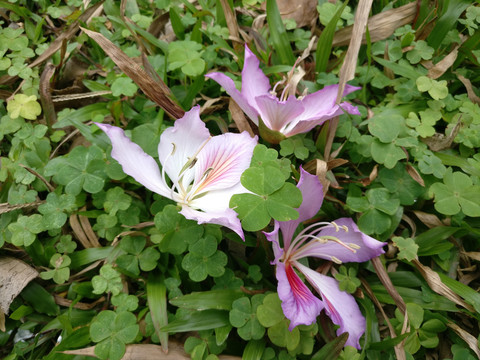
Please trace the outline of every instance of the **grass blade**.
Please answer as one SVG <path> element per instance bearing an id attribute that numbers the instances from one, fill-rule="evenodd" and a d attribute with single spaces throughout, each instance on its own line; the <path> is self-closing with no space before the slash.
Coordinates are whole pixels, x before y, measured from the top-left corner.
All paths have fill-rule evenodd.
<path id="1" fill-rule="evenodd" d="M 162 348 L 166 353 L 168 350 L 168 333 L 160 330 L 162 326 L 166 326 L 168 324 L 167 305 L 166 287 L 162 278 L 164 277 L 154 272 L 150 272 L 149 275 L 147 285 L 147 295 L 148 303 L 155 331 L 160 341 Z"/>
<path id="2" fill-rule="evenodd" d="M 276 0 L 267 0 L 266 6 L 267 20 L 269 26 L 272 43 L 275 50 L 279 57 L 282 64 L 286 64 L 293 65 L 295 61 L 295 57 L 291 48 L 287 34 L 281 18 L 279 10 L 277 5 Z"/>

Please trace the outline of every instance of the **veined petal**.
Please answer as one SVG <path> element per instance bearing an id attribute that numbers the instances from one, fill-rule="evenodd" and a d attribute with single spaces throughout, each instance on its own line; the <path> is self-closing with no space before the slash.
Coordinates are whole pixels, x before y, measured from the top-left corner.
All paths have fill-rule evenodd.
<path id="1" fill-rule="evenodd" d="M 245 55 L 244 64 L 242 72 L 242 85 L 241 92 L 244 97 L 251 105 L 255 107 L 256 103 L 256 98 L 261 95 L 268 95 L 271 87 L 269 80 L 264 74 L 259 65 L 259 61 L 255 54 L 253 54 L 246 44 L 245 46 Z"/>
<path id="2" fill-rule="evenodd" d="M 132 177 L 138 182 L 148 189 L 165 197 L 172 199 L 172 193 L 162 178 L 157 162 L 149 155 L 144 152 L 141 147 L 130 140 L 125 134 L 123 130 L 117 127 L 105 124 L 95 123 L 98 127 L 106 133 L 112 144 L 111 156 L 120 163 L 124 172 Z"/>
<path id="3" fill-rule="evenodd" d="M 241 224 L 236 212 L 228 207 L 220 212 L 204 212 L 197 210 L 195 210 L 190 207 L 186 205 L 182 205 L 182 210 L 179 212 L 188 219 L 197 221 L 198 224 L 209 223 L 221 225 L 229 228 L 235 232 L 244 240 L 244 234 L 242 229 Z"/>
<path id="4" fill-rule="evenodd" d="M 339 218 L 333 222 L 339 227 L 338 230 L 333 226 L 323 228 L 320 232 L 314 235 L 320 238 L 325 236 L 336 237 L 347 245 L 353 244 L 354 251 L 353 251 L 338 243 L 333 241 L 328 241 L 325 243 L 318 242 L 316 246 L 310 246 L 308 251 L 303 252 L 301 256 L 311 256 L 331 260 L 332 256 L 343 262 L 363 262 L 371 259 L 384 253 L 383 247 L 386 243 L 378 241 L 360 231 L 352 219 L 348 218 Z M 344 226 L 348 231 L 343 228 Z"/>
<path id="5" fill-rule="evenodd" d="M 201 146 L 210 138 L 210 134 L 204 123 L 199 117 L 200 107 L 196 105 L 181 118 L 175 121 L 174 126 L 168 128 L 161 134 L 159 146 L 158 145 L 159 160 L 170 179 L 174 182 L 178 181 L 180 172 L 192 156 L 196 156 Z M 193 180 L 193 172 L 191 169 L 184 172 L 184 177 L 189 179 L 184 182 L 187 184 Z"/>
<path id="6" fill-rule="evenodd" d="M 338 84 L 327 86 L 320 90 L 314 93 L 307 95 L 301 100 L 304 106 L 304 112 L 300 115 L 301 120 L 313 120 L 334 113 L 333 108 L 336 106 L 335 103 L 337 97 L 338 89 Z M 343 96 L 345 96 L 352 92 L 361 89 L 357 87 L 346 84 L 344 91 Z"/>
<path id="7" fill-rule="evenodd" d="M 300 223 L 313 217 L 320 209 L 323 202 L 324 195 L 323 192 L 323 187 L 319 180 L 316 176 L 309 173 L 300 167 L 300 179 L 296 187 L 301 191 L 303 200 L 301 206 L 297 209 L 299 213 L 299 219 L 282 222 L 278 222 L 282 233 L 285 249 L 289 248 L 291 240 L 296 229 Z"/>
<path id="8" fill-rule="evenodd" d="M 315 322 L 317 317 L 324 306 L 320 300 L 314 295 L 302 281 L 291 265 L 278 262 L 276 268 L 276 276 L 278 281 L 278 285 L 277 289 L 279 297 L 282 302 L 282 308 L 285 315 L 290 321 L 289 329 L 290 331 L 298 325 L 309 325 Z"/>
<path id="9" fill-rule="evenodd" d="M 246 131 L 239 134 L 228 133 L 213 137 L 198 154 L 195 169 L 194 193 L 199 194 L 209 191 L 228 188 L 240 182 L 241 174 L 249 167 L 253 153 L 253 150 L 257 143 L 257 138 L 252 138 Z"/>
<path id="10" fill-rule="evenodd" d="M 298 117 L 304 110 L 304 108 L 301 101 L 296 99 L 294 96 L 290 96 L 286 101 L 280 101 L 275 97 L 271 95 L 261 95 L 256 98 L 259 113 L 263 121 L 268 128 L 272 130 L 282 132 L 283 128 L 287 126 L 289 123 L 298 121 Z"/>
<path id="11" fill-rule="evenodd" d="M 321 274 L 303 265 L 298 264 L 298 268 L 306 277 L 308 281 L 317 291 L 322 297 L 324 308 L 328 316 L 332 319 L 333 323 L 340 326 L 337 331 L 337 335 L 347 332 L 350 334 L 345 344 L 360 349 L 360 345 L 359 340 L 365 331 L 366 327 L 366 322 L 353 296 L 340 290 L 337 281 L 330 277 Z"/>
<path id="12" fill-rule="evenodd" d="M 266 237 L 268 241 L 272 242 L 272 246 L 275 258 L 271 263 L 274 264 L 278 264 L 284 253 L 284 251 L 281 246 L 280 243 L 279 238 L 280 222 L 276 221 L 274 223 L 274 229 L 273 231 L 269 233 L 263 232 Z"/>
<path id="13" fill-rule="evenodd" d="M 360 113 L 356 107 L 347 102 L 344 102 L 339 105 L 334 105 L 331 109 L 331 113 L 326 113 L 318 117 L 305 120 L 303 119 L 295 123 L 294 126 L 287 126 L 284 131 L 284 135 L 287 137 L 290 137 L 294 135 L 307 132 L 311 130 L 315 127 L 322 124 L 326 121 L 338 116 L 348 113 L 354 115 L 359 115 Z"/>
<path id="14" fill-rule="evenodd" d="M 239 106 L 256 125 L 258 125 L 258 112 L 256 108 L 256 102 L 250 103 L 246 97 L 236 88 L 234 83 L 232 79 L 224 74 L 222 73 L 215 72 L 204 75 L 208 78 L 210 78 L 215 81 L 222 86 L 225 90 L 234 100 Z"/>

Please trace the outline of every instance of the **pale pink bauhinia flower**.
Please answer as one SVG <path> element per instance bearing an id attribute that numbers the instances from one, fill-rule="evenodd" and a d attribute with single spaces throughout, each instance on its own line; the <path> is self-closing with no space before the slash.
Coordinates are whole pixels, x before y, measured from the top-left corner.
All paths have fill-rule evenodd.
<path id="1" fill-rule="evenodd" d="M 313 217 L 319 210 L 323 201 L 323 188 L 317 177 L 301 169 L 301 176 L 297 187 L 301 190 L 303 198 L 302 205 L 298 209 L 299 219 L 283 222 L 275 221 L 274 230 L 265 234 L 268 240 L 272 242 L 275 258 L 273 262 L 276 266 L 276 275 L 278 282 L 278 295 L 282 302 L 282 308 L 285 315 L 290 321 L 290 331 L 299 324 L 309 325 L 315 322 L 322 309 L 338 327 L 337 336 L 347 331 L 349 335 L 346 344 L 360 349 L 359 339 L 365 331 L 366 321 L 352 295 L 340 290 L 337 280 L 317 272 L 302 264 L 299 260 L 308 257 L 314 257 L 332 261 L 336 263 L 349 262 L 364 262 L 385 252 L 381 249 L 385 244 L 374 239 L 362 233 L 350 218 L 341 218 L 332 222 L 320 222 L 307 226 L 294 237 L 294 233 L 300 223 Z M 298 272 L 303 274 L 305 278 L 321 297 L 316 297 L 299 277 Z M 279 234 L 280 230 L 282 235 L 282 243 Z"/>
<path id="2" fill-rule="evenodd" d="M 296 99 L 294 82 L 289 80 L 279 98 L 276 93 L 277 84 L 272 91 L 268 79 L 259 67 L 259 61 L 246 45 L 245 47 L 245 58 L 242 73 L 242 80 L 241 91 L 237 90 L 232 79 L 223 73 L 215 72 L 207 74 L 206 77 L 213 79 L 222 86 L 255 124 L 260 126 L 259 118 L 270 131 L 280 133 L 280 137 L 287 137 L 306 132 L 330 119 L 343 113 L 360 114 L 356 107 L 347 102 L 336 104 L 338 85 L 329 85 L 316 92 Z M 346 85 L 343 95 L 347 95 L 360 88 L 349 85 Z M 294 68 L 288 76 L 291 80 Z"/>
<path id="3" fill-rule="evenodd" d="M 199 224 L 208 223 L 223 225 L 233 230 L 244 240 L 244 235 L 236 212 L 228 206 L 233 194 L 248 192 L 240 183 L 240 176 L 249 166 L 258 138 L 251 138 L 246 131 L 240 134 L 228 133 L 212 137 L 199 115 L 200 107 L 196 106 L 175 122 L 173 127 L 168 128 L 161 134 L 158 149 L 159 160 L 162 166 L 161 170 L 154 158 L 144 152 L 139 145 L 132 142 L 119 127 L 96 123 L 110 138 L 112 145 L 112 157 L 120 163 L 124 172 L 151 191 L 173 200 L 181 206 L 181 212 L 187 219 L 196 220 Z M 166 178 L 168 174 L 171 186 Z"/>

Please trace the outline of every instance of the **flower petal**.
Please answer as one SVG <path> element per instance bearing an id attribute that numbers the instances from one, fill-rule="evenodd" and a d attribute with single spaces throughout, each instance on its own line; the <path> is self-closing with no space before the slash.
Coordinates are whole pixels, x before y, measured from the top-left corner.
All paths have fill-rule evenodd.
<path id="1" fill-rule="evenodd" d="M 290 331 L 298 325 L 309 325 L 315 322 L 317 317 L 324 306 L 320 300 L 314 295 L 302 281 L 291 265 L 279 262 L 276 267 L 276 276 L 278 281 L 278 285 L 277 289 L 279 297 L 282 302 L 282 308 L 285 315 L 290 321 L 289 329 Z"/>
<path id="2" fill-rule="evenodd" d="M 271 95 L 261 95 L 256 98 L 259 113 L 262 120 L 269 129 L 276 131 L 283 132 L 284 127 L 288 126 L 289 123 L 298 121 L 298 117 L 304 110 L 304 108 L 301 101 L 296 99 L 294 96 L 290 96 L 286 101 L 280 101 L 275 97 Z"/>
<path id="3" fill-rule="evenodd" d="M 192 156 L 196 156 L 201 146 L 210 138 L 210 134 L 204 123 L 199 117 L 200 107 L 196 105 L 181 118 L 175 121 L 174 126 L 168 128 L 161 134 L 159 146 L 158 145 L 159 160 L 168 176 L 173 182 L 177 182 L 181 171 Z M 185 184 L 189 184 L 193 179 L 194 173 L 191 169 L 184 172 Z"/>
<path id="4" fill-rule="evenodd" d="M 239 106 L 256 125 L 258 125 L 258 112 L 256 109 L 256 101 L 250 104 L 246 97 L 236 88 L 234 83 L 232 79 L 224 74 L 222 73 L 214 72 L 204 75 L 209 78 L 210 78 L 220 84 Z"/>
<path id="5" fill-rule="evenodd" d="M 383 247 L 386 243 L 378 241 L 360 231 L 352 219 L 348 218 L 341 218 L 333 221 L 339 227 L 338 232 L 334 225 L 324 228 L 319 232 L 315 234 L 318 237 L 331 236 L 337 238 L 347 245 L 354 244 L 355 251 L 350 250 L 340 244 L 333 241 L 329 241 L 325 243 L 320 243 L 316 246 L 312 246 L 309 251 L 302 252 L 302 256 L 311 256 L 331 260 L 332 256 L 343 262 L 362 262 L 367 261 L 384 253 Z M 342 228 L 344 227 L 348 230 L 346 231 Z"/>
<path id="6" fill-rule="evenodd" d="M 332 319 L 333 323 L 340 326 L 337 332 L 337 336 L 347 331 L 349 335 L 346 345 L 361 349 L 359 340 L 365 331 L 366 327 L 366 322 L 353 296 L 339 289 L 338 282 L 332 278 L 321 274 L 303 265 L 298 264 L 298 268 L 306 277 L 308 281 L 317 291 L 322 297 L 324 308 L 328 316 Z"/>
<path id="7" fill-rule="evenodd" d="M 268 241 L 272 242 L 272 246 L 275 258 L 271 263 L 272 265 L 275 264 L 275 265 L 279 263 L 282 256 L 283 256 L 284 252 L 280 244 L 279 238 L 280 222 L 276 221 L 274 223 L 274 229 L 271 233 L 263 232 L 266 237 Z"/>
<path id="8" fill-rule="evenodd" d="M 320 209 L 323 202 L 324 195 L 323 192 L 323 187 L 319 180 L 316 176 L 309 173 L 300 166 L 300 179 L 297 186 L 301 191 L 303 200 L 301 206 L 297 209 L 299 213 L 299 219 L 282 222 L 278 222 L 282 233 L 285 249 L 289 248 L 291 240 L 296 229 L 300 223 L 313 217 Z"/>
<path id="9" fill-rule="evenodd" d="M 239 134 L 228 133 L 213 137 L 198 154 L 195 169 L 195 174 L 194 193 L 199 194 L 209 191 L 228 188 L 236 184 L 240 183 L 241 174 L 249 167 L 253 153 L 254 148 L 257 143 L 257 137 L 253 138 L 246 132 Z"/>
<path id="10" fill-rule="evenodd" d="M 245 55 L 244 64 L 242 72 L 242 85 L 241 92 L 244 97 L 251 105 L 255 107 L 257 97 L 263 95 L 268 95 L 271 88 L 269 80 L 264 74 L 259 65 L 259 61 L 255 54 L 254 55 L 245 43 Z"/>
<path id="11" fill-rule="evenodd" d="M 301 116 L 302 121 L 307 120 L 311 120 L 325 116 L 326 115 L 333 114 L 338 91 L 338 84 L 327 86 L 320 90 L 314 93 L 305 96 L 302 101 L 305 109 Z M 344 90 L 344 96 L 345 96 L 352 92 L 361 89 L 358 87 L 352 86 L 347 84 Z"/>
<path id="12" fill-rule="evenodd" d="M 138 182 L 150 190 L 163 196 L 172 199 L 172 193 L 162 178 L 158 164 L 152 157 L 144 152 L 140 146 L 130 140 L 125 134 L 123 130 L 117 127 L 105 124 L 95 123 L 99 128 L 105 132 L 110 139 L 112 146 L 111 156 L 120 163 L 124 172 L 132 177 Z"/>
<path id="13" fill-rule="evenodd" d="M 182 205 L 182 210 L 179 212 L 188 219 L 197 221 L 199 223 L 197 224 L 210 223 L 224 226 L 229 228 L 235 232 L 244 240 L 244 234 L 241 225 L 240 221 L 237 214 L 234 210 L 227 207 L 223 210 L 219 212 L 204 212 L 197 210 L 193 209 L 186 205 Z M 211 194 L 207 194 L 206 197 L 209 195 Z"/>

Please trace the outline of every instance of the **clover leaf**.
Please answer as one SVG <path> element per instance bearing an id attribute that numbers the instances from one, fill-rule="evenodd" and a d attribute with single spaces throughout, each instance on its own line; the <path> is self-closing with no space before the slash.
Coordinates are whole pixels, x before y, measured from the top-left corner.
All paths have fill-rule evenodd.
<path id="1" fill-rule="evenodd" d="M 75 209 L 75 197 L 70 194 L 64 194 L 58 195 L 52 192 L 47 195 L 46 202 L 38 207 L 39 212 L 44 215 L 43 219 L 45 227 L 45 229 L 50 230 L 61 228 L 65 223 L 68 217 L 66 213 L 71 211 Z"/>
<path id="2" fill-rule="evenodd" d="M 106 200 L 104 204 L 105 211 L 111 215 L 116 215 L 117 211 L 122 210 L 127 210 L 130 206 L 132 199 L 129 195 L 125 194 L 124 190 L 119 187 L 115 187 L 108 190 L 106 194 Z"/>
<path id="3" fill-rule="evenodd" d="M 182 267 L 189 272 L 189 278 L 196 282 L 205 280 L 207 276 L 218 277 L 222 275 L 225 271 L 225 266 L 228 260 L 226 255 L 221 251 L 217 250 L 217 240 L 211 235 L 206 235 L 195 242 L 189 245 L 189 253 L 182 259 Z"/>
<path id="4" fill-rule="evenodd" d="M 8 225 L 8 229 L 12 234 L 11 241 L 13 245 L 18 246 L 29 246 L 34 242 L 37 234 L 47 229 L 44 228 L 43 216 L 39 214 L 35 214 L 30 216 L 26 216 L 20 215 L 17 219 L 17 221 Z"/>
<path id="5" fill-rule="evenodd" d="M 108 310 L 103 310 L 91 324 L 90 329 L 90 336 L 93 342 L 99 343 L 95 347 L 94 354 L 101 359 L 120 360 L 123 356 L 126 349 L 125 345 L 134 341 L 139 331 L 139 326 L 137 323 L 135 315 L 130 312 L 124 311 L 118 313 Z"/>
<path id="6" fill-rule="evenodd" d="M 114 80 L 111 86 L 112 94 L 114 96 L 119 96 L 124 95 L 129 97 L 135 95 L 138 89 L 137 85 L 129 78 L 127 77 L 121 76 Z"/>
<path id="7" fill-rule="evenodd" d="M 416 258 L 419 246 L 417 245 L 413 239 L 409 238 L 397 237 L 393 237 L 392 241 L 393 241 L 394 245 L 399 249 L 399 252 L 397 256 L 400 259 L 404 259 L 408 261 L 411 261 Z"/>
<path id="8" fill-rule="evenodd" d="M 431 59 L 434 52 L 434 50 L 432 47 L 428 46 L 427 42 L 423 40 L 419 40 L 419 41 L 414 42 L 414 47 L 412 50 L 408 51 L 406 56 L 409 61 L 411 64 L 415 64 L 419 63 L 422 59 L 427 60 Z"/>
<path id="9" fill-rule="evenodd" d="M 70 270 L 69 266 L 71 263 L 70 257 L 66 255 L 62 255 L 57 253 L 52 256 L 50 260 L 50 264 L 55 269 L 46 271 L 40 273 L 40 277 L 45 280 L 53 279 L 56 284 L 62 284 L 68 280 L 70 276 Z"/>
<path id="10" fill-rule="evenodd" d="M 35 120 L 39 114 L 40 115 L 42 110 L 40 105 L 37 101 L 37 96 L 33 95 L 28 96 L 24 94 L 16 94 L 13 99 L 9 101 L 7 105 L 7 109 L 9 116 L 13 119 L 20 117 L 30 120 Z"/>
<path id="11" fill-rule="evenodd" d="M 247 297 L 243 297 L 236 300 L 232 303 L 232 309 L 229 314 L 229 318 L 231 325 L 237 328 L 237 331 L 240 337 L 245 340 L 250 340 L 252 339 L 257 340 L 262 338 L 265 333 L 265 329 L 259 322 L 257 318 L 256 311 L 258 307 L 262 302 L 265 295 L 261 294 L 257 294 L 250 299 Z"/>
<path id="12" fill-rule="evenodd" d="M 418 184 L 408 173 L 403 165 L 397 163 L 397 166 L 392 169 L 383 168 L 379 173 L 379 180 L 392 194 L 396 194 L 400 201 L 400 205 L 413 205 L 415 201 L 424 191 L 421 185 Z"/>
<path id="13" fill-rule="evenodd" d="M 361 281 L 356 277 L 357 273 L 356 269 L 352 267 L 347 268 L 347 267 L 342 265 L 339 269 L 339 273 L 335 274 L 335 278 L 339 283 L 339 287 L 341 291 L 345 291 L 349 293 L 353 294 L 356 290 L 361 284 Z"/>
<path id="14" fill-rule="evenodd" d="M 100 269 L 100 275 L 97 275 L 92 278 L 93 294 L 101 294 L 105 292 L 110 292 L 114 295 L 118 295 L 123 287 L 120 275 L 110 264 L 104 264 Z"/>
<path id="15" fill-rule="evenodd" d="M 99 192 L 103 189 L 104 183 L 106 177 L 104 168 L 105 164 L 103 160 L 103 153 L 97 146 L 91 146 L 87 148 L 82 146 L 77 146 L 66 156 L 62 157 L 58 157 L 49 162 L 45 168 L 45 174 L 49 176 L 53 175 L 55 181 L 60 184 L 65 186 L 66 193 L 74 195 L 78 195 L 83 190 L 90 193 L 95 193 Z"/>
<path id="16" fill-rule="evenodd" d="M 416 79 L 416 84 L 419 91 L 424 92 L 428 92 L 433 99 L 438 100 L 446 98 L 448 94 L 447 81 L 445 80 L 438 81 L 430 78 L 426 76 L 421 76 Z"/>
<path id="17" fill-rule="evenodd" d="M 480 216 L 480 185 L 473 185 L 470 177 L 462 172 L 453 172 L 451 168 L 449 168 L 444 176 L 443 183 L 438 182 L 433 184 L 430 188 L 429 191 L 430 196 L 434 196 L 435 202 L 434 206 L 437 211 L 445 215 L 454 215 L 462 211 L 465 215 L 475 217 Z"/>

